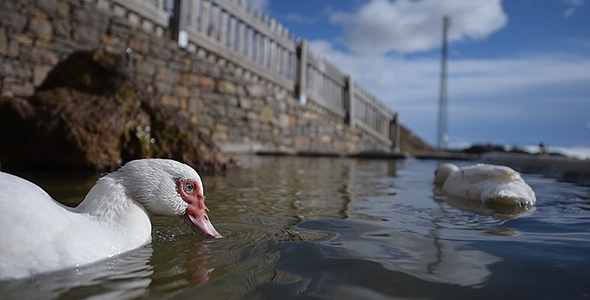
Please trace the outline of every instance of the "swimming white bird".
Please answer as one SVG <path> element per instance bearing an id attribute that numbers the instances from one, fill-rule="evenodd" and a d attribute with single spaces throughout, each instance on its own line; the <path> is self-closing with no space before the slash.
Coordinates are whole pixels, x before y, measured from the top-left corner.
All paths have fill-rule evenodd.
<path id="1" fill-rule="evenodd" d="M 192 229 L 212 238 L 221 237 L 209 221 L 201 179 L 196 171 L 187 165 L 172 160 L 162 159 L 142 159 L 129 162 L 114 172 L 99 179 L 79 205 L 75 208 L 67 207 L 52 199 L 43 189 L 32 183 L 16 176 L 0 172 L 0 280 L 25 277 L 40 273 L 75 267 L 99 261 L 134 249 L 151 242 L 151 224 L 148 212 L 165 215 L 176 215 L 184 219 Z"/>
<path id="2" fill-rule="evenodd" d="M 536 197 L 534 192 L 531 188 L 522 178 L 519 173 L 509 167 L 485 164 L 481 164 L 460 168 L 453 164 L 445 163 L 438 167 L 435 173 L 435 184 L 442 185 L 442 190 L 447 193 L 461 198 L 481 201 L 506 204 L 518 206 L 533 206 L 536 202 Z"/>

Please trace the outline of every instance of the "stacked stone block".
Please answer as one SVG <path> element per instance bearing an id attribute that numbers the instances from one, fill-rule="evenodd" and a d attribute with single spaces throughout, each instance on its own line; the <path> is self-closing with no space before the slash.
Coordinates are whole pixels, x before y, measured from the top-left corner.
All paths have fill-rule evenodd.
<path id="1" fill-rule="evenodd" d="M 250 150 L 263 149 L 281 150 L 290 152 L 305 151 L 340 153 L 351 153 L 367 150 L 389 150 L 385 145 L 356 129 L 349 128 L 342 120 L 311 104 L 303 106 L 292 96 L 291 92 L 263 80 L 254 74 L 201 49 L 189 52 L 178 47 L 166 28 L 159 27 L 122 7 L 105 0 L 92 1 L 80 0 L 16 0 L 0 2 L 0 88 L 2 97 L 26 97 L 32 95 L 54 66 L 74 50 L 107 47 L 123 54 L 130 48 L 130 68 L 140 83 L 159 101 L 179 109 L 179 113 L 188 114 L 195 125 L 208 134 L 224 148 L 231 150 L 230 145 L 254 145 Z"/>

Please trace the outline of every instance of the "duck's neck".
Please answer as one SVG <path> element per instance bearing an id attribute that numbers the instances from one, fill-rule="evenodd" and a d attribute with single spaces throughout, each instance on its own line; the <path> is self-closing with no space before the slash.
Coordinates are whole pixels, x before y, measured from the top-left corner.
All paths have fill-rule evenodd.
<path id="1" fill-rule="evenodd" d="M 81 203 L 70 211 L 78 214 L 79 229 L 87 235 L 90 231 L 92 236 L 78 237 L 79 240 L 90 239 L 93 246 L 94 253 L 98 253 L 98 257 L 103 257 L 115 255 L 137 248 L 151 242 L 151 223 L 147 212 L 141 204 L 129 197 L 120 179 L 119 174 L 116 172 L 100 178 Z"/>
<path id="2" fill-rule="evenodd" d="M 99 179 L 89 192 L 85 198 L 73 211 L 78 213 L 85 214 L 95 220 L 108 226 L 128 228 L 142 228 L 151 231 L 151 225 L 148 214 L 144 207 L 136 201 L 130 198 L 119 178 L 117 173 L 112 173 Z"/>

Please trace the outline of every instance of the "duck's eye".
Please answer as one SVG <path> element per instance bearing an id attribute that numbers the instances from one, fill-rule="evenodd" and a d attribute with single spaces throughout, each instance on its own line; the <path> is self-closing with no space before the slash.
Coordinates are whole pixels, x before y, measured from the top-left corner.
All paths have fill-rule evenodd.
<path id="1" fill-rule="evenodd" d="M 187 182 L 184 187 L 185 192 L 188 193 L 192 193 L 194 191 L 195 187 L 194 183 L 191 182 Z"/>

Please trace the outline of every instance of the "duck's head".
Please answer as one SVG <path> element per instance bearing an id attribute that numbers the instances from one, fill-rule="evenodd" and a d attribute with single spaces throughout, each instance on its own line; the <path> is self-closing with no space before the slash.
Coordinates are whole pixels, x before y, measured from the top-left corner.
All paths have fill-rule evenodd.
<path id="1" fill-rule="evenodd" d="M 174 215 L 182 217 L 192 229 L 203 234 L 208 237 L 217 238 L 221 236 L 212 225 L 208 216 L 208 209 L 205 205 L 204 191 L 201 179 L 197 172 L 188 165 L 170 159 L 139 159 L 127 163 L 119 169 L 123 183 L 130 197 L 141 204 L 150 212 L 165 215 Z"/>
<path id="2" fill-rule="evenodd" d="M 439 166 L 435 172 L 434 183 L 440 185 L 444 184 L 444 183 L 451 173 L 459 169 L 456 165 L 449 163 L 444 163 Z"/>

